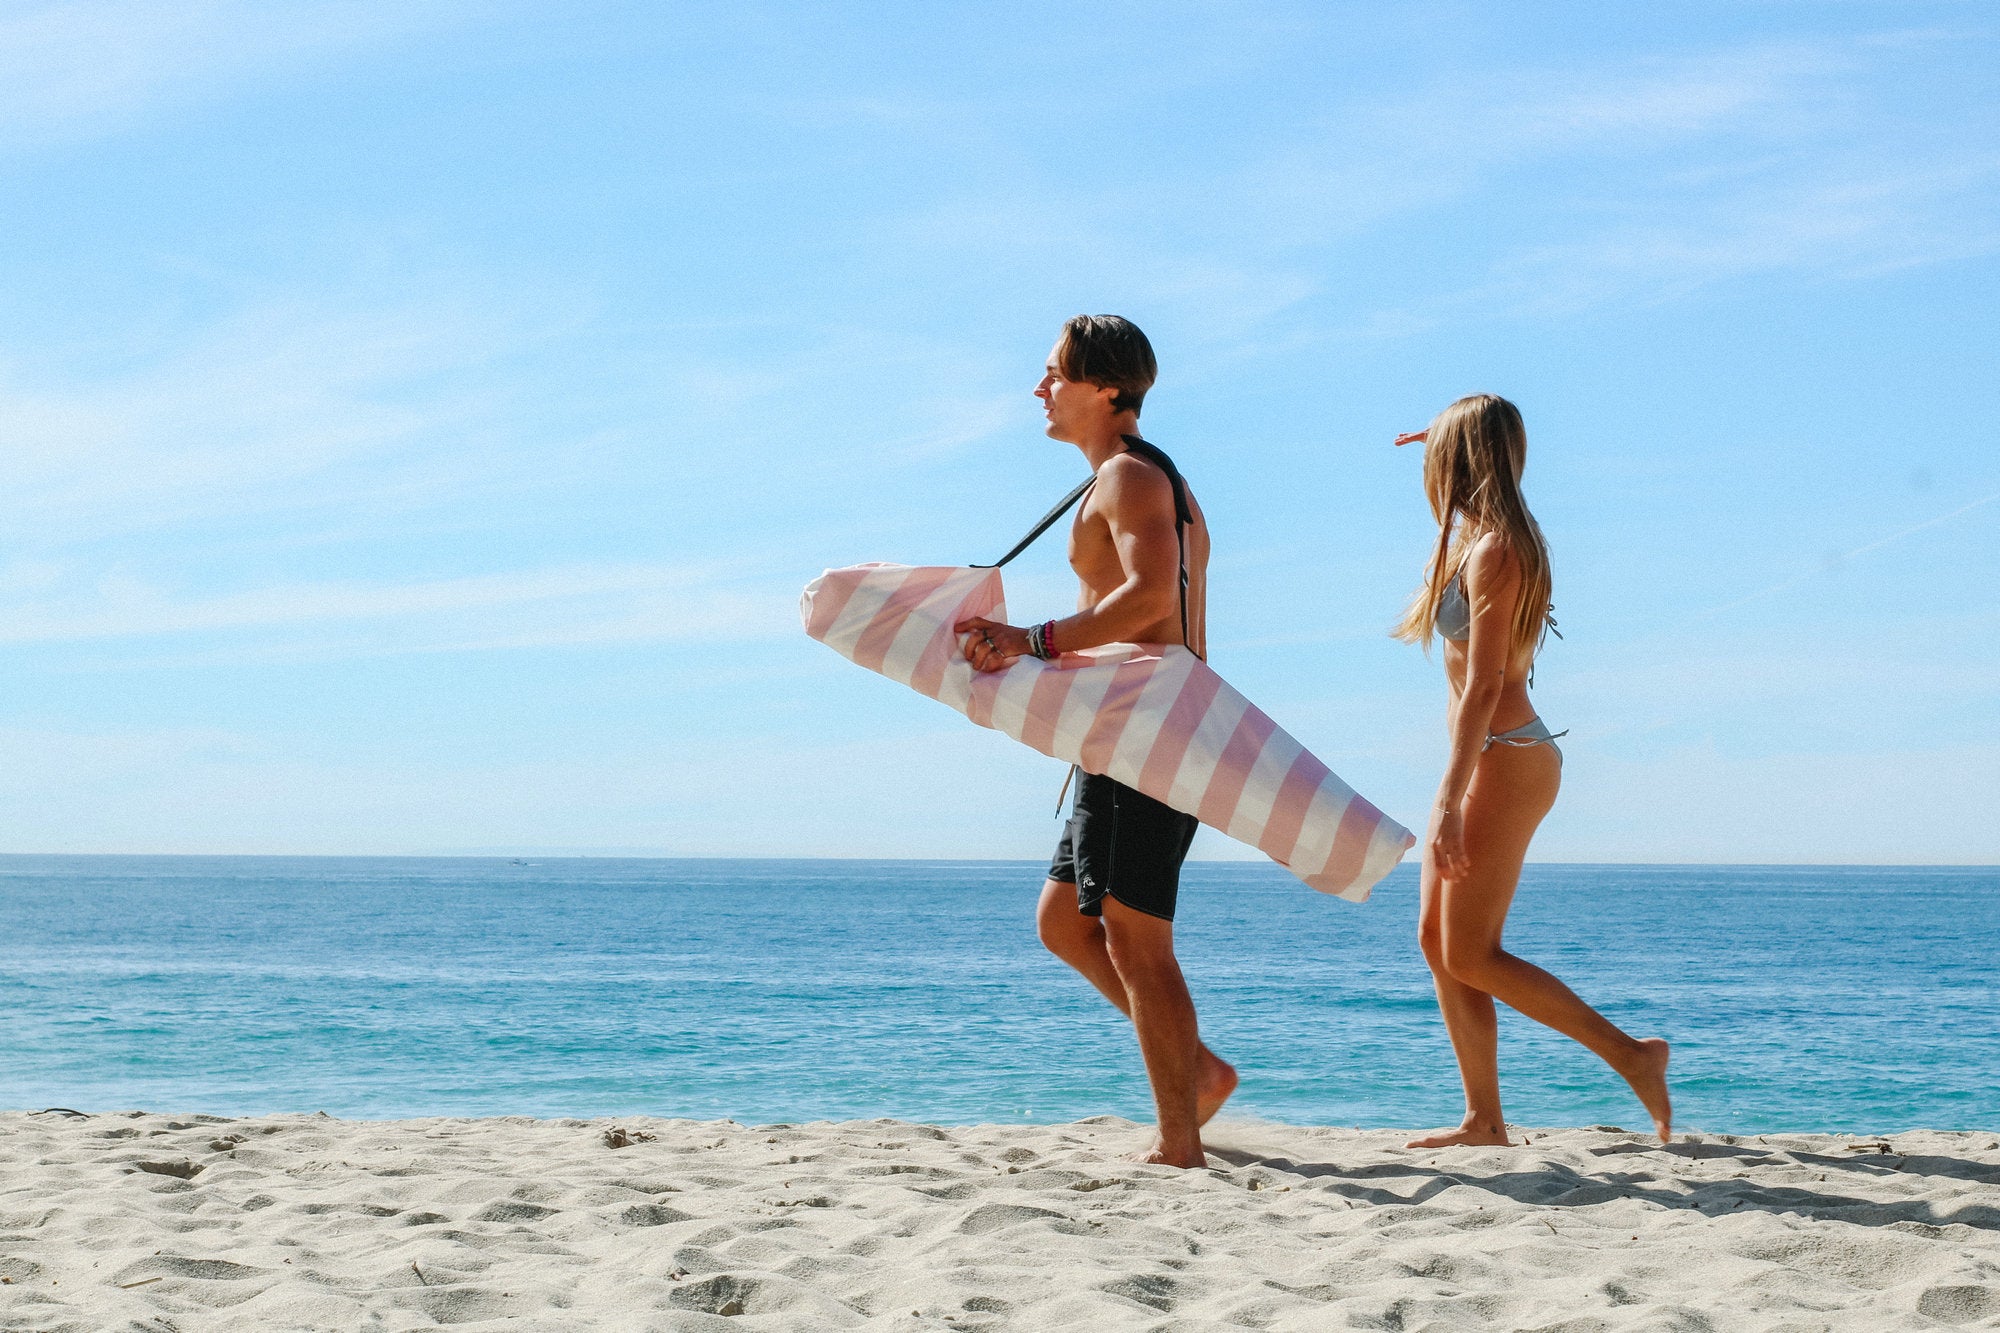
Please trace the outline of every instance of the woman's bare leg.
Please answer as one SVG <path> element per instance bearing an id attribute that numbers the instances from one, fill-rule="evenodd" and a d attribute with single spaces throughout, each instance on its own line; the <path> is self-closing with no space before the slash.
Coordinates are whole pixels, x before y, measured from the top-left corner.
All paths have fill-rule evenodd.
<path id="1" fill-rule="evenodd" d="M 1434 863 L 1427 856 L 1421 869 L 1420 945 L 1432 973 L 1441 1011 L 1461 1073 L 1467 1110 L 1460 1127 L 1420 1137 L 1406 1145 L 1412 1148 L 1508 1144 L 1500 1095 L 1497 1064 L 1497 1019 L 1492 996 L 1453 977 L 1444 965 L 1442 881 Z"/>
<path id="2" fill-rule="evenodd" d="M 1662 1039 L 1634 1039 L 1596 1012 L 1555 976 L 1501 948 L 1502 932 L 1530 841 L 1554 801 L 1560 782 L 1560 757 L 1548 747 L 1497 747 L 1482 756 L 1462 806 L 1469 873 L 1440 884 L 1439 948 L 1445 972 L 1461 984 L 1497 999 L 1591 1049 L 1625 1079 L 1640 1098 L 1663 1142 L 1671 1135 L 1671 1104 L 1664 1078 L 1670 1051 Z"/>

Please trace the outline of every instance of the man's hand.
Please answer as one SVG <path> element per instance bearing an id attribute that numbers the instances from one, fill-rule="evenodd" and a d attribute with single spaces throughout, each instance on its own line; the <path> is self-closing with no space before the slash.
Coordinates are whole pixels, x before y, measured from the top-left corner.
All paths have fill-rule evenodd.
<path id="1" fill-rule="evenodd" d="M 1401 434 L 1393 441 L 1397 447 L 1412 443 L 1427 443 L 1428 428 L 1422 431 Z"/>
<path id="2" fill-rule="evenodd" d="M 966 636 L 961 647 L 964 656 L 978 672 L 1001 671 L 1015 659 L 1028 653 L 1030 649 L 1026 630 L 975 616 L 957 623 L 954 631 Z"/>

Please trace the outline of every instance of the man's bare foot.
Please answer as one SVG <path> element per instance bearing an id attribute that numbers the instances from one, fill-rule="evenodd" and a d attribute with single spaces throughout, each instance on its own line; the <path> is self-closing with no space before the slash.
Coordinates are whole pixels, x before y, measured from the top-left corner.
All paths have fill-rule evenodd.
<path id="1" fill-rule="evenodd" d="M 1173 1166 L 1186 1169 L 1203 1168 L 1207 1166 L 1206 1156 L 1197 1144 L 1192 1150 L 1179 1153 L 1170 1153 L 1156 1134 L 1153 1144 L 1145 1150 L 1125 1155 L 1123 1160 L 1143 1164 L 1157 1164 Z"/>
<path id="2" fill-rule="evenodd" d="M 1237 1071 L 1204 1046 L 1201 1051 L 1201 1067 L 1197 1087 L 1197 1125 L 1205 1125 L 1211 1120 L 1236 1089 L 1239 1081 Z"/>
<path id="3" fill-rule="evenodd" d="M 1406 1144 L 1406 1148 L 1437 1148 L 1459 1146 L 1512 1146 L 1503 1125 L 1496 1129 L 1472 1124 L 1468 1121 L 1456 1129 L 1441 1131 L 1415 1139 Z"/>
<path id="4" fill-rule="evenodd" d="M 1666 1080 L 1666 1073 L 1670 1056 L 1670 1043 L 1658 1037 L 1638 1041 L 1639 1050 L 1629 1065 L 1619 1069 L 1641 1101 L 1653 1122 L 1655 1131 L 1663 1144 L 1671 1142 L 1671 1102 Z"/>

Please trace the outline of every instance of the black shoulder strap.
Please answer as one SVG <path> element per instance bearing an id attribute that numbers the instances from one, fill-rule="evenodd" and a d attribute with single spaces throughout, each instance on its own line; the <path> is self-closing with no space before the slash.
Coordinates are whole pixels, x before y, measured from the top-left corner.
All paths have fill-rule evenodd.
<path id="1" fill-rule="evenodd" d="M 1122 437 L 1130 451 L 1148 459 L 1166 474 L 1171 484 L 1176 510 L 1176 534 L 1179 553 L 1179 607 L 1184 646 L 1188 647 L 1188 616 L 1187 605 L 1189 578 L 1186 556 L 1186 530 L 1193 522 L 1192 510 L 1187 499 L 1185 482 L 1170 458 L 1158 447 L 1138 436 L 1127 435 Z"/>
<path id="2" fill-rule="evenodd" d="M 1018 543 L 997 561 L 989 565 L 973 564 L 971 568 L 999 568 L 1008 563 L 1034 542 L 1051 526 L 1069 510 L 1094 483 L 1096 479 L 1094 474 L 1080 483 L 1061 501 L 1044 516 Z"/>
<path id="3" fill-rule="evenodd" d="M 1177 522 L 1181 525 L 1192 525 L 1193 517 L 1187 498 L 1184 480 L 1167 454 L 1152 443 L 1140 437 L 1127 435 L 1122 437 L 1130 451 L 1146 458 L 1160 468 L 1169 478 L 1175 499 Z"/>

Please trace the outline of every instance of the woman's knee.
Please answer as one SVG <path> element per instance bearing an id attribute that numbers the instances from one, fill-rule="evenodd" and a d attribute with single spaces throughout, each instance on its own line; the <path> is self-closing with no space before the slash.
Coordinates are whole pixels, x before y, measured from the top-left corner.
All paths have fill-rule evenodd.
<path id="1" fill-rule="evenodd" d="M 1444 940 L 1441 922 L 1433 916 L 1428 915 L 1421 918 L 1419 924 L 1419 947 L 1427 962 L 1435 972 L 1445 970 Z"/>
<path id="2" fill-rule="evenodd" d="M 1494 976 L 1500 959 L 1499 949 L 1482 941 L 1461 943 L 1449 940 L 1440 940 L 1438 959 L 1446 973 L 1463 984 L 1491 992 L 1490 983 Z"/>

